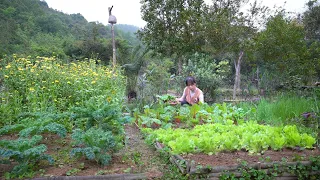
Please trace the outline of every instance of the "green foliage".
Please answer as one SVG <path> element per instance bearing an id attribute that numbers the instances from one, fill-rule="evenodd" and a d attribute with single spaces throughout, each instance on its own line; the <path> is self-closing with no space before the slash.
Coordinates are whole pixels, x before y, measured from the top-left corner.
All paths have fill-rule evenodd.
<path id="1" fill-rule="evenodd" d="M 275 80 L 274 84 L 280 84 L 285 82 L 287 78 L 294 76 L 305 79 L 304 82 L 305 83 L 311 80 L 309 78 L 315 75 L 315 68 L 314 64 L 317 64 L 317 59 L 310 58 L 308 55 L 308 51 L 304 39 L 304 31 L 303 27 L 296 22 L 285 18 L 284 14 L 280 13 L 269 20 L 265 31 L 263 31 L 257 35 L 256 44 L 256 49 L 260 57 L 268 69 L 273 71 L 275 75 L 274 80 Z M 296 64 L 293 67 L 292 64 Z"/>
<path id="2" fill-rule="evenodd" d="M 160 103 L 161 104 L 156 104 L 151 107 L 147 105 L 144 108 L 141 114 L 137 109 L 134 113 L 134 117 L 136 122 L 139 126 L 146 127 L 151 127 L 155 128 L 159 125 L 165 129 L 169 128 L 174 125 L 174 121 L 180 121 L 186 124 L 186 128 L 190 128 L 197 124 L 210 123 L 235 124 L 239 123 L 239 124 L 243 123 L 246 115 L 252 111 L 250 110 L 245 111 L 241 108 L 238 108 L 230 104 L 222 103 L 224 104 L 217 104 L 209 105 L 205 103 L 200 105 L 196 104 L 192 106 L 179 106 L 181 105 L 172 106 L 166 103 Z"/>
<path id="3" fill-rule="evenodd" d="M 77 146 L 81 146 L 78 148 L 73 148 L 71 152 L 70 153 L 71 156 L 74 156 L 78 154 L 84 155 L 90 160 L 94 159 L 100 164 L 104 166 L 104 165 L 108 165 L 111 159 L 111 157 L 110 153 L 115 150 L 116 142 L 111 132 L 102 130 L 101 128 L 97 129 L 93 127 L 86 131 L 83 131 L 79 129 L 74 130 L 72 136 L 72 138 Z"/>
<path id="4" fill-rule="evenodd" d="M 252 107 L 256 107 L 256 111 L 249 113 L 250 117 L 256 117 L 257 120 L 262 123 L 266 123 L 275 125 L 284 124 L 289 124 L 294 122 L 293 120 L 297 119 L 299 125 L 303 125 L 302 124 L 301 114 L 305 112 L 312 112 L 316 111 L 318 105 L 319 107 L 319 102 L 317 102 L 313 99 L 303 97 L 299 97 L 293 94 L 289 94 L 285 95 L 280 95 L 273 100 L 261 99 L 257 105 L 251 104 L 253 105 L 243 103 L 239 106 L 242 107 L 248 105 L 247 109 Z"/>
<path id="5" fill-rule="evenodd" d="M 48 4 L 44 1 L 36 0 L 25 0 L 21 2 L 18 0 L 3 0 L 0 4 L 0 35 L 1 44 L 0 57 L 6 54 L 10 54 L 14 53 L 44 56 L 48 56 L 55 55 L 61 58 L 71 58 L 75 59 L 92 58 L 102 59 L 107 64 L 112 54 L 112 49 L 110 27 L 106 26 L 101 23 L 93 22 L 88 22 L 80 13 L 76 14 L 65 14 L 53 9 L 49 8 Z M 134 46 L 140 43 L 133 33 L 131 29 L 138 29 L 131 25 L 117 25 L 115 33 L 117 39 L 117 51 L 126 51 L 126 47 L 122 46 L 123 42 L 127 42 Z M 120 52 L 119 59 L 127 59 Z M 109 43 L 104 42 L 106 37 L 109 41 Z"/>
<path id="6" fill-rule="evenodd" d="M 182 55 L 186 53 L 193 52 L 200 49 L 203 42 L 201 31 L 203 23 L 199 23 L 203 21 L 204 9 L 204 1 L 200 0 L 193 0 L 177 2 L 175 0 L 155 1 L 157 0 L 147 1 L 141 1 L 141 9 L 142 19 L 148 23 L 143 29 L 138 31 L 140 38 L 146 43 L 147 47 L 158 53 L 161 53 L 169 56 L 175 54 Z"/>
<path id="7" fill-rule="evenodd" d="M 26 127 L 25 125 L 19 124 L 15 124 L 13 125 L 7 125 L 1 128 L 0 131 L 0 135 L 9 134 L 13 133 L 18 132 Z"/>
<path id="8" fill-rule="evenodd" d="M 281 178 L 281 175 L 286 172 L 291 174 L 297 176 L 297 179 L 301 180 L 306 179 L 317 179 L 320 177 L 318 173 L 316 172 L 319 170 L 320 166 L 320 156 L 315 156 L 317 157 L 311 157 L 309 158 L 312 163 L 311 165 L 303 165 L 299 162 L 295 165 L 287 165 L 287 162 L 281 162 L 281 167 L 280 164 L 276 163 L 269 167 L 268 171 L 265 171 L 265 169 L 256 169 L 252 167 L 249 166 L 247 162 L 243 162 L 241 163 L 241 167 L 238 169 L 241 174 L 241 177 L 237 177 L 231 172 L 226 171 L 218 178 L 223 180 L 236 179 L 274 179 Z"/>
<path id="9" fill-rule="evenodd" d="M 171 101 L 175 101 L 176 96 L 175 98 L 174 96 L 167 94 L 163 95 L 157 95 L 157 98 L 163 103 Z"/>
<path id="10" fill-rule="evenodd" d="M 27 137 L 31 135 L 44 133 L 45 132 L 49 132 L 57 134 L 61 137 L 65 137 L 67 133 L 65 126 L 59 123 L 58 122 L 68 117 L 68 115 L 66 114 L 40 113 L 22 113 L 24 114 L 20 114 L 18 118 L 19 118 L 20 122 L 14 125 L 7 125 L 1 128 L 0 130 L 0 134 L 7 134 L 18 133 L 19 131 L 19 136 L 22 137 Z"/>
<path id="11" fill-rule="evenodd" d="M 72 169 L 66 172 L 67 177 L 68 176 L 72 176 L 76 174 L 81 171 L 80 169 L 76 168 L 72 168 Z"/>
<path id="12" fill-rule="evenodd" d="M 315 39 L 319 40 L 320 38 L 319 29 L 320 31 L 319 26 L 320 10 L 319 1 L 317 0 L 311 0 L 307 3 L 308 9 L 304 13 L 303 23 L 305 27 L 306 33 L 308 39 Z"/>
<path id="13" fill-rule="evenodd" d="M 139 77 L 138 82 L 138 84 L 137 84 L 139 88 L 138 93 L 140 94 L 141 98 L 144 98 L 147 102 L 151 103 L 154 102 L 156 97 L 155 94 L 164 94 L 170 87 L 170 78 L 171 74 L 169 70 L 173 67 L 173 64 L 172 59 L 166 58 L 164 58 L 160 56 L 150 57 L 149 56 L 144 58 L 151 58 L 149 59 L 148 59 L 148 63 L 143 71 L 144 73 L 143 75 Z"/>
<path id="14" fill-rule="evenodd" d="M 182 76 L 186 77 L 189 76 L 193 76 L 196 78 L 197 82 L 197 86 L 204 92 L 206 98 L 208 96 L 214 99 L 215 95 L 215 91 L 222 83 L 223 85 L 223 81 L 227 76 L 230 72 L 230 66 L 228 62 L 229 61 L 222 61 L 218 62 L 210 57 L 210 56 L 203 54 L 195 53 L 195 54 L 191 56 L 188 60 L 188 61 L 183 67 Z"/>
<path id="15" fill-rule="evenodd" d="M 113 71 L 107 67 L 101 65 L 97 65 L 93 59 L 88 62 L 77 62 L 65 64 L 54 57 L 50 58 L 40 58 L 42 57 L 33 58 L 29 57 L 25 58 L 23 57 L 19 58 L 14 55 L 13 60 L 8 56 L 4 62 L 10 61 L 4 64 L 5 67 L 2 72 L 4 91 L 1 95 L 3 101 L 0 105 L 0 111 L 4 115 L 0 117 L 2 123 L 7 124 L 18 121 L 18 115 L 25 112 L 48 112 L 60 114 L 64 111 L 70 111 L 73 106 L 80 107 L 85 106 L 86 101 L 89 101 L 93 96 L 100 101 L 106 101 L 120 105 L 124 93 L 125 87 L 124 78 L 118 69 Z"/>
<path id="16" fill-rule="evenodd" d="M 192 130 L 184 129 L 161 129 L 147 132 L 150 133 L 149 141 L 158 141 L 171 148 L 171 151 L 176 154 L 185 153 L 192 153 L 203 152 L 209 154 L 211 154 L 226 150 L 231 151 L 245 149 L 251 153 L 262 153 L 269 148 L 277 150 L 287 147 L 293 147 L 298 146 L 308 148 L 312 148 L 316 141 L 312 136 L 305 134 L 300 134 L 295 126 L 273 127 L 264 125 L 260 125 L 253 121 L 249 121 L 239 125 L 234 125 L 232 122 L 224 125 L 220 123 L 211 124 L 197 125 Z"/>
<path id="17" fill-rule="evenodd" d="M 113 103 L 109 103 L 100 97 L 93 97 L 88 101 L 86 102 L 84 106 L 80 107 L 76 107 L 72 108 L 73 113 L 72 114 L 72 120 L 75 121 L 76 127 L 83 130 L 87 130 L 93 127 L 99 127 L 106 131 L 111 131 L 114 135 L 118 136 L 116 141 L 118 142 L 122 141 L 124 134 L 124 130 L 122 125 L 126 122 L 122 120 L 120 116 L 121 114 L 121 110 L 119 104 L 115 102 Z"/>
<path id="18" fill-rule="evenodd" d="M 13 169 L 10 173 L 11 178 L 15 178 L 25 174 L 31 171 L 32 173 L 33 169 L 33 166 L 37 164 L 40 160 L 46 160 L 51 164 L 52 164 L 54 160 L 53 159 L 50 155 L 44 153 L 47 151 L 47 147 L 43 144 L 38 145 L 38 143 L 42 140 L 42 136 L 36 135 L 31 138 L 32 139 L 20 138 L 16 140 L 1 140 L 0 143 L 0 153 L 1 163 L 10 162 L 13 160 L 19 163 Z"/>
<path id="19" fill-rule="evenodd" d="M 44 132 L 49 132 L 58 134 L 61 137 L 65 137 L 67 132 L 64 126 L 60 124 L 53 122 L 54 123 L 49 123 L 45 125 L 41 123 L 34 125 L 36 126 L 31 126 L 20 131 L 19 134 L 20 137 L 27 137 L 34 134 L 40 134 Z"/>

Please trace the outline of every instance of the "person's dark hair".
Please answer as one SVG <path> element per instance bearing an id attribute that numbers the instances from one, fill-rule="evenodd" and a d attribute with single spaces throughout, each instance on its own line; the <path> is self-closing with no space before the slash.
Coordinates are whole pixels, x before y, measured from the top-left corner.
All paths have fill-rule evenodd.
<path id="1" fill-rule="evenodd" d="M 194 77 L 188 76 L 190 77 L 187 77 L 185 81 L 186 85 L 187 86 L 196 84 L 196 81 Z"/>

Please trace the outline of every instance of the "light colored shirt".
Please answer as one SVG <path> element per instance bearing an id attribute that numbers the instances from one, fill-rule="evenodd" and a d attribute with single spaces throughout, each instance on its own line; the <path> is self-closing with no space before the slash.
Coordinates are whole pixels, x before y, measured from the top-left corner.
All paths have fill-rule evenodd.
<path id="1" fill-rule="evenodd" d="M 199 102 L 204 103 L 204 96 L 202 90 L 201 91 L 198 87 L 197 89 L 200 91 L 199 98 Z M 186 89 L 184 89 L 182 97 L 180 99 L 181 101 L 185 101 L 186 99 L 186 91 L 187 87 L 184 88 Z M 190 91 L 190 95 L 192 98 L 195 94 L 195 92 Z"/>

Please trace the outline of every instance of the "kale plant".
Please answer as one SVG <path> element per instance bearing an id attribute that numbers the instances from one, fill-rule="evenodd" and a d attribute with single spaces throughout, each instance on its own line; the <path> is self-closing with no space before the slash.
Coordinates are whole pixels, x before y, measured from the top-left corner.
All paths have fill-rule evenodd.
<path id="1" fill-rule="evenodd" d="M 100 128 L 96 129 L 94 126 L 87 131 L 85 131 L 78 129 L 74 130 L 72 135 L 72 139 L 76 142 L 77 147 L 72 149 L 70 153 L 71 156 L 79 155 L 83 155 L 87 158 L 91 160 L 94 159 L 100 164 L 104 166 L 108 164 L 111 159 L 111 154 L 115 149 L 116 145 L 115 140 L 113 134 L 109 131 L 105 131 Z"/>
<path id="2" fill-rule="evenodd" d="M 44 154 L 47 150 L 47 148 L 44 144 L 40 144 L 38 143 L 42 140 L 42 136 L 38 135 L 34 135 L 31 139 L 25 138 L 21 138 L 14 140 L 1 140 L 0 143 L 0 164 L 11 163 L 13 159 L 13 161 L 18 163 L 19 164 L 15 166 L 11 172 L 11 174 L 15 176 L 15 177 L 19 177 L 24 174 L 30 172 L 28 171 L 32 171 L 32 167 L 41 160 L 46 160 L 51 164 L 53 164 L 54 160 L 53 159 L 50 155 Z"/>

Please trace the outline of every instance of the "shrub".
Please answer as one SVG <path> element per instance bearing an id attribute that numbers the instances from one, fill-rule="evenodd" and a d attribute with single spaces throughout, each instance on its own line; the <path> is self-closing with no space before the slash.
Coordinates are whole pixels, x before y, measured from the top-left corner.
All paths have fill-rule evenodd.
<path id="1" fill-rule="evenodd" d="M 218 62 L 210 57 L 210 56 L 203 54 L 195 53 L 195 54 L 191 56 L 188 60 L 186 64 L 183 65 L 183 70 L 182 74 L 184 77 L 189 76 L 193 76 L 195 77 L 197 82 L 197 86 L 204 92 L 205 96 L 205 97 L 214 98 L 215 96 L 215 90 L 221 85 L 223 81 L 229 73 L 230 69 L 228 62 L 229 61 L 222 61 Z"/>

